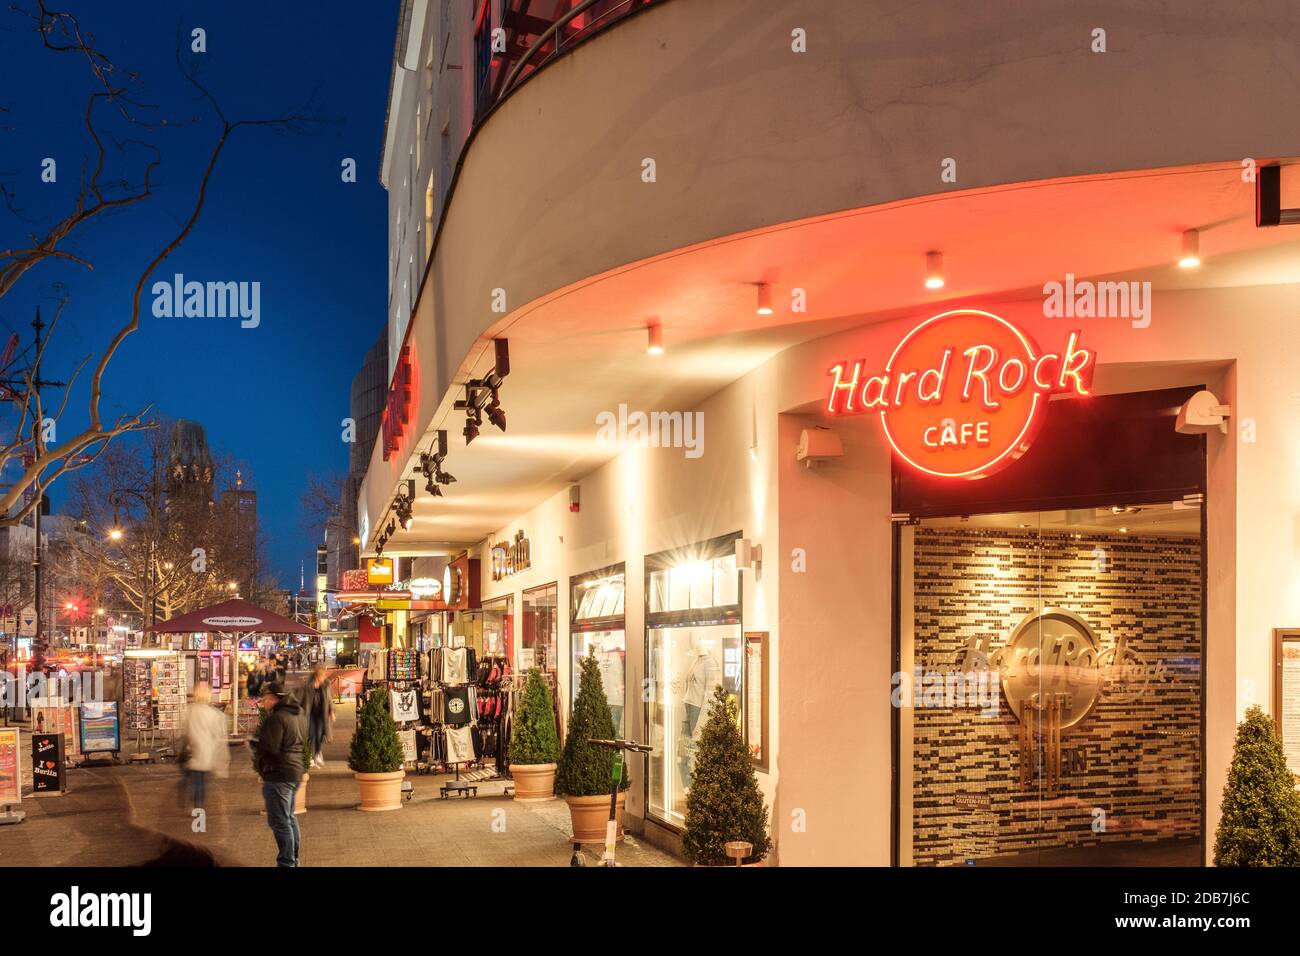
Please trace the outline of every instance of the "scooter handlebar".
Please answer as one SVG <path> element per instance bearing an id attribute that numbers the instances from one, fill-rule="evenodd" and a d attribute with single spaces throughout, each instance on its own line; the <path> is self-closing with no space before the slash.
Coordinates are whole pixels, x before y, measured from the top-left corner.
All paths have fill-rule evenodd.
<path id="1" fill-rule="evenodd" d="M 611 740 L 605 739 L 589 738 L 588 743 L 592 745 L 609 749 L 614 749 L 645 753 L 651 752 L 654 749 L 649 745 L 627 740 Z"/>

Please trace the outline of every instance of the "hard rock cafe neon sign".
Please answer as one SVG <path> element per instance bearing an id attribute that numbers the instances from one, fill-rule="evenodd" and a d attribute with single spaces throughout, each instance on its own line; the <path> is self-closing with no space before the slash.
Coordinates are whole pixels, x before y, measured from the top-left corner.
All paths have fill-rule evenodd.
<path id="1" fill-rule="evenodd" d="M 936 477 L 976 479 L 991 474 L 1023 455 L 1041 425 L 1050 396 L 1061 392 L 1089 396 L 1097 355 L 1080 344 L 1080 331 L 1072 331 L 1056 351 L 1043 351 L 1026 332 L 992 313 L 962 308 L 936 315 L 912 329 L 899 343 L 880 374 L 872 374 L 863 359 L 835 364 L 827 373 L 833 378 L 826 410 L 832 415 L 876 413 L 897 458 L 913 468 Z"/>

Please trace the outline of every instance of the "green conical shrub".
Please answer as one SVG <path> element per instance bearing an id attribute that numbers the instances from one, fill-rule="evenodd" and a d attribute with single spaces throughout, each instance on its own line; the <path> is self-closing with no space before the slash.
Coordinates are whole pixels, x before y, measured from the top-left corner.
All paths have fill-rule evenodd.
<path id="1" fill-rule="evenodd" d="M 351 741 L 348 765 L 351 770 L 360 773 L 391 773 L 403 769 L 404 756 L 396 725 L 390 714 L 388 691 L 380 687 L 369 693 L 359 715 L 356 729 Z"/>
<path id="2" fill-rule="evenodd" d="M 727 841 L 745 841 L 754 845 L 747 862 L 754 863 L 765 858 L 771 846 L 767 828 L 768 812 L 737 722 L 737 708 L 719 684 L 714 690 L 707 721 L 701 733 L 689 792 L 682 844 L 687 861 L 707 866 L 735 864 L 725 855 L 724 846 Z"/>
<path id="3" fill-rule="evenodd" d="M 552 763 L 557 761 L 559 754 L 559 744 L 551 695 L 538 668 L 532 668 L 528 671 L 524 692 L 515 717 L 510 744 L 510 760 L 512 764 L 527 765 Z"/>
<path id="4" fill-rule="evenodd" d="M 588 739 L 613 739 L 615 735 L 614 725 L 596 659 L 592 654 L 581 660 L 581 671 L 578 696 L 574 704 L 565 746 L 556 775 L 555 792 L 562 796 L 592 796 L 610 793 L 615 750 L 590 746 Z M 626 790 L 631 784 L 625 767 L 619 789 Z"/>
<path id="5" fill-rule="evenodd" d="M 1233 758 L 1222 799 L 1222 814 L 1215 838 L 1214 861 L 1216 866 L 1240 867 L 1251 866 L 1300 866 L 1300 796 L 1296 789 L 1294 776 L 1287 767 L 1281 742 L 1269 717 L 1256 705 L 1247 710 L 1244 720 L 1238 725 Z"/>

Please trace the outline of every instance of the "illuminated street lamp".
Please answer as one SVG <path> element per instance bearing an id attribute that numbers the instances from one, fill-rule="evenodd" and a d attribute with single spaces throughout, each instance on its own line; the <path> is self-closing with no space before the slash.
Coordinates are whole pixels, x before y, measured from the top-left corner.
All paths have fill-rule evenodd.
<path id="1" fill-rule="evenodd" d="M 109 531 L 109 538 L 114 541 L 120 541 L 123 537 L 123 533 L 121 529 L 115 528 Z"/>

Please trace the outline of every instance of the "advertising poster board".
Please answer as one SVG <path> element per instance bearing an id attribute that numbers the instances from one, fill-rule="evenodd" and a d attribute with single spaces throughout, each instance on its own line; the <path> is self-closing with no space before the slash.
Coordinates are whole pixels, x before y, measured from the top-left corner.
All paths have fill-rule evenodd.
<path id="1" fill-rule="evenodd" d="M 62 793 L 66 788 L 66 771 L 64 759 L 64 736 L 59 733 L 39 733 L 32 736 L 33 790 L 36 795 Z"/>
<path id="2" fill-rule="evenodd" d="M 84 703 L 81 709 L 79 743 L 82 754 L 101 753 L 116 753 L 120 751 L 120 722 L 116 702 Z"/>
<path id="3" fill-rule="evenodd" d="M 33 729 L 39 732 L 63 735 L 67 755 L 75 759 L 79 754 L 77 727 L 77 708 L 57 699 L 44 698 L 39 700 L 33 700 Z"/>
<path id="4" fill-rule="evenodd" d="M 21 803 L 20 748 L 20 732 L 18 728 L 0 728 L 0 807 L 9 804 Z"/>

